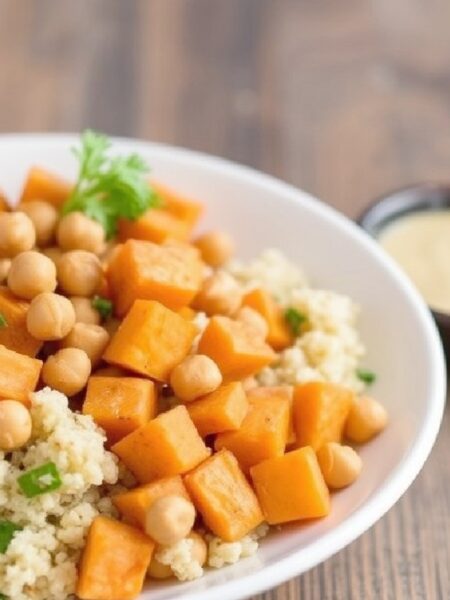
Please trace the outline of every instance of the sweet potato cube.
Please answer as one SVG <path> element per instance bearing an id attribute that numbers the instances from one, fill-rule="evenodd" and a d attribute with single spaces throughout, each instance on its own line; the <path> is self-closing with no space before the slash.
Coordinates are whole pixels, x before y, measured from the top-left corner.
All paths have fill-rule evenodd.
<path id="1" fill-rule="evenodd" d="M 229 381 L 241 379 L 254 374 L 273 362 L 276 356 L 271 347 L 254 334 L 254 329 L 246 324 L 223 316 L 214 316 L 210 320 L 202 335 L 199 344 L 199 352 L 207 355 L 214 360 L 219 367 L 225 379 Z"/>
<path id="2" fill-rule="evenodd" d="M 28 332 L 26 324 L 26 315 L 29 307 L 29 303 L 17 298 L 5 287 L 0 287 L 0 313 L 4 318 L 6 326 L 0 327 L 0 344 L 12 350 L 32 357 L 36 356 L 42 346 L 42 342 L 32 337 Z"/>
<path id="3" fill-rule="evenodd" d="M 0 344 L 0 399 L 13 399 L 21 402 L 29 406 L 30 402 L 29 396 L 36 388 L 39 378 L 42 365 L 42 361 L 16 352 Z"/>
<path id="4" fill-rule="evenodd" d="M 133 600 L 139 595 L 142 589 L 147 569 L 150 563 L 154 549 L 154 544 L 151 539 L 139 530 L 126 524 L 104 516 L 96 516 L 89 530 L 79 569 L 79 575 L 76 592 L 77 596 L 82 600 Z"/>
<path id="5" fill-rule="evenodd" d="M 72 184 L 58 176 L 40 167 L 32 167 L 29 171 L 25 183 L 20 200 L 20 202 L 25 202 L 33 200 L 43 200 L 48 202 L 57 207 L 61 206 L 68 198 L 73 188 Z"/>
<path id="6" fill-rule="evenodd" d="M 184 405 L 180 405 L 160 415 L 145 425 L 131 433 L 113 446 L 112 450 L 135 475 L 141 483 L 148 483 L 157 478 L 181 474 L 191 470 L 208 457 L 210 452 L 199 435 Z"/>
<path id="7" fill-rule="evenodd" d="M 221 433 L 216 437 L 215 446 L 216 450 L 226 448 L 234 454 L 244 472 L 248 472 L 249 468 L 265 459 L 284 454 L 288 436 L 290 413 L 290 403 L 288 398 L 279 396 L 254 395 L 248 395 L 249 408 L 247 414 L 238 430 Z"/>
<path id="8" fill-rule="evenodd" d="M 277 386 L 257 387 L 252 389 L 247 392 L 247 396 L 250 398 L 278 398 L 286 400 L 289 402 L 290 410 L 289 424 L 288 428 L 287 445 L 293 444 L 296 440 L 294 427 L 293 424 L 293 386 L 287 385 Z"/>
<path id="9" fill-rule="evenodd" d="M 133 431 L 137 429 L 155 417 L 157 412 L 155 384 L 150 380 L 131 377 L 94 376 L 89 378 L 85 400 L 82 409 L 83 414 L 89 414 L 99 426 L 105 430 L 108 439 L 111 443 L 115 443 Z"/>
<path id="10" fill-rule="evenodd" d="M 285 320 L 281 309 L 267 291 L 258 288 L 251 290 L 244 296 L 242 304 L 252 308 L 261 314 L 266 321 L 269 329 L 266 341 L 271 346 L 278 351 L 290 346 L 293 342 L 293 337 Z"/>
<path id="11" fill-rule="evenodd" d="M 287 453 L 282 456 L 268 459 L 251 468 L 251 475 L 255 489 L 265 517 L 268 523 L 274 525 L 297 520 L 324 517 L 329 513 L 330 507 L 329 492 L 322 475 L 314 450 L 310 447 L 305 447 Z"/>
<path id="12" fill-rule="evenodd" d="M 119 250 L 116 257 L 109 263 L 107 275 L 115 302 L 115 306 L 118 316 L 123 316 L 137 299 L 155 300 L 174 310 L 189 305 L 199 290 L 202 282 L 204 268 L 198 252 L 194 247 L 186 245 L 168 245 L 162 246 L 146 241 L 129 239 Z"/>
<path id="13" fill-rule="evenodd" d="M 233 382 L 220 387 L 215 391 L 187 405 L 188 412 L 197 429 L 202 437 L 212 434 L 238 429 L 242 423 L 248 409 L 248 403 L 246 395 L 241 382 Z"/>
<path id="14" fill-rule="evenodd" d="M 152 181 L 152 187 L 162 199 L 162 208 L 172 215 L 185 223 L 189 228 L 189 234 L 197 223 L 204 210 L 204 205 L 197 201 L 180 194 L 176 191 L 158 182 Z"/>
<path id="15" fill-rule="evenodd" d="M 308 445 L 317 450 L 327 442 L 341 442 L 343 435 L 344 425 L 352 404 L 354 392 L 336 384 L 321 382 L 309 382 L 294 388 L 293 417 L 297 448 Z"/>
<path id="16" fill-rule="evenodd" d="M 158 302 L 145 300 L 136 300 L 129 312 L 112 338 L 104 354 L 104 359 L 109 363 L 155 379 L 161 381 L 167 381 L 172 369 L 187 356 L 197 333 L 197 329 L 193 323 L 167 308 Z"/>
<path id="17" fill-rule="evenodd" d="M 262 522 L 263 516 L 257 499 L 254 492 L 240 468 L 236 459 L 231 452 L 224 450 L 212 456 L 185 477 L 185 483 L 189 493 L 196 507 L 201 514 L 206 524 L 213 533 L 228 542 L 239 540 Z"/>
<path id="18" fill-rule="evenodd" d="M 119 240 L 124 241 L 131 239 L 144 240 L 160 244 L 169 239 L 186 240 L 189 238 L 190 228 L 186 223 L 165 210 L 155 208 L 149 210 L 136 220 L 130 220 L 122 219 L 119 223 Z"/>
<path id="19" fill-rule="evenodd" d="M 156 480 L 151 483 L 141 486 L 126 492 L 115 495 L 112 499 L 114 504 L 119 511 L 126 522 L 144 529 L 145 525 L 146 512 L 155 500 L 165 496 L 172 495 L 182 496 L 188 500 L 190 499 L 181 477 L 177 475 Z"/>

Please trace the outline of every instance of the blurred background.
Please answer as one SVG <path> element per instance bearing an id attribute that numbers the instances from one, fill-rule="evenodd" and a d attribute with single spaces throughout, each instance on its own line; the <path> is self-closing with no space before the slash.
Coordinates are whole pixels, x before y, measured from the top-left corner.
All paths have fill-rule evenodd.
<path id="1" fill-rule="evenodd" d="M 79 131 L 88 126 L 111 134 L 136 137 L 183 146 L 219 155 L 262 169 L 307 190 L 354 218 L 372 199 L 393 188 L 423 180 L 450 180 L 450 1 L 441 0 L 0 0 L 0 132 Z M 400 503 L 375 527 L 347 549 L 304 576 L 262 596 L 257 600 L 450 599 L 450 462 L 450 423 L 448 414 L 440 439 L 422 475 Z"/>

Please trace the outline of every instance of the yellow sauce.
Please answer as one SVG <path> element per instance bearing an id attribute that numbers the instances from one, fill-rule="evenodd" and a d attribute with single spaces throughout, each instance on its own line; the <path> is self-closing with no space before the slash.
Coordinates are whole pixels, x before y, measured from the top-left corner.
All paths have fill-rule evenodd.
<path id="1" fill-rule="evenodd" d="M 379 237 L 379 241 L 384 249 L 396 260 L 408 275 L 431 307 L 440 311 L 450 313 L 450 210 L 416 212 L 397 220 L 383 230 Z"/>

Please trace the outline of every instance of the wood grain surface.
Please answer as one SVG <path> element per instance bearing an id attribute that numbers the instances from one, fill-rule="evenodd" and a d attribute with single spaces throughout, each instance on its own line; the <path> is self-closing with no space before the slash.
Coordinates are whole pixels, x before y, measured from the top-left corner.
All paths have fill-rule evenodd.
<path id="1" fill-rule="evenodd" d="M 78 131 L 88 126 L 113 134 L 133 136 L 185 146 L 246 163 L 305 188 L 354 218 L 372 198 L 390 189 L 419 180 L 450 180 L 450 3 L 446 0 L 263 0 L 0 0 L 0 131 Z M 450 416 L 448 409 L 438 442 L 421 475 L 399 503 L 377 525 L 350 546 L 310 572 L 252 600 L 448 600 L 450 594 Z"/>

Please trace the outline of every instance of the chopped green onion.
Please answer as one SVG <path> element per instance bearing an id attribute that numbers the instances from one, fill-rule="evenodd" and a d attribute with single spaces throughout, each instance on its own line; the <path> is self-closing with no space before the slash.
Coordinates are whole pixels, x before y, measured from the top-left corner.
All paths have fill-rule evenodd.
<path id="1" fill-rule="evenodd" d="M 301 325 L 307 321 L 307 317 L 303 313 L 292 307 L 290 307 L 285 310 L 284 317 L 292 332 L 296 336 L 300 335 Z"/>
<path id="2" fill-rule="evenodd" d="M 373 372 L 365 369 L 360 369 L 360 368 L 356 370 L 356 375 L 358 379 L 359 379 L 366 384 L 369 385 L 373 384 L 376 380 L 377 375 Z"/>
<path id="3" fill-rule="evenodd" d="M 57 468 L 53 462 L 50 462 L 28 471 L 19 477 L 17 481 L 24 495 L 30 498 L 58 489 L 62 484 L 61 478 Z"/>
<path id="4" fill-rule="evenodd" d="M 20 526 L 10 521 L 4 520 L 6 521 L 0 521 L 0 554 L 4 554 L 8 547 L 16 532 L 22 529 Z M 0 599 L 1 600 L 1 595 Z"/>
<path id="5" fill-rule="evenodd" d="M 112 301 L 106 298 L 99 296 L 95 296 L 92 300 L 91 304 L 92 304 L 93 308 L 97 310 L 103 319 L 107 319 L 112 315 L 113 309 L 113 305 Z"/>
<path id="6" fill-rule="evenodd" d="M 6 318 L 1 312 L 0 314 L 0 329 L 7 327 L 8 325 Z"/>

